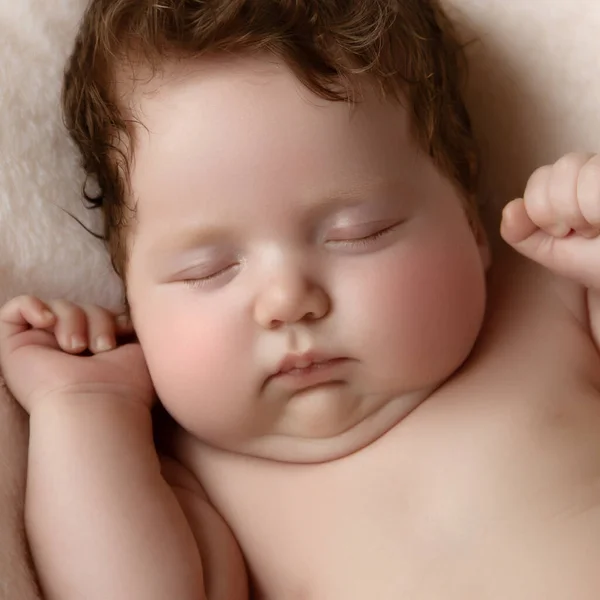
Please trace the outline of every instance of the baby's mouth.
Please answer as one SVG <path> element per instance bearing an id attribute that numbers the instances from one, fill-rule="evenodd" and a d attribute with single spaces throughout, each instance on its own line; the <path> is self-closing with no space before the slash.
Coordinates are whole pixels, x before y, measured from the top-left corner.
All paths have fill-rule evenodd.
<path id="1" fill-rule="evenodd" d="M 281 364 L 278 370 L 268 379 L 276 382 L 291 391 L 299 391 L 318 386 L 343 383 L 342 371 L 344 366 L 349 360 L 345 357 L 336 357 L 330 358 L 301 356 L 303 357 L 287 357 Z"/>

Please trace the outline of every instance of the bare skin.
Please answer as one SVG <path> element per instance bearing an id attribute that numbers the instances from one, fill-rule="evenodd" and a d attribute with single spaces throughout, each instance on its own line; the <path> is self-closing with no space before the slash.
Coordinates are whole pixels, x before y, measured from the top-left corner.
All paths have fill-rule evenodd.
<path id="1" fill-rule="evenodd" d="M 177 66 L 151 94 L 139 94 L 147 135 L 140 135 L 131 185 L 139 198 L 137 227 L 129 258 L 128 291 L 138 344 L 117 344 L 118 335 L 132 330 L 102 309 L 25 297 L 10 301 L 0 312 L 0 356 L 11 390 L 30 415 L 31 433 L 26 516 L 34 559 L 47 600 L 165 598 L 223 600 L 330 600 L 367 598 L 431 600 L 596 599 L 600 590 L 600 517 L 598 513 L 600 360 L 597 349 L 600 236 L 600 157 L 573 154 L 534 174 L 523 196 L 505 209 L 501 235 L 529 261 L 503 245 L 485 282 L 489 258 L 485 241 L 468 223 L 460 194 L 415 144 L 403 108 L 368 97 L 351 112 L 343 105 L 306 98 L 292 74 L 269 62 L 216 63 Z M 152 384 L 179 425 L 162 439 L 173 460 L 161 463 L 153 445 L 149 414 L 154 402 Z"/>
<path id="2" fill-rule="evenodd" d="M 600 359 L 583 321 L 583 298 L 573 287 L 504 250 L 492 277 L 489 317 L 473 355 L 458 375 L 377 442 L 345 459 L 320 465 L 289 466 L 232 455 L 202 447 L 181 433 L 179 457 L 201 480 L 208 494 L 233 529 L 254 575 L 258 598 L 271 599 L 399 598 L 460 600 L 542 598 L 561 600 L 568 597 L 591 600 L 599 594 L 600 528 L 600 405 L 599 401 Z"/>
<path id="3" fill-rule="evenodd" d="M 168 441 L 183 470 L 170 460 L 164 475 L 186 509 L 192 531 L 201 532 L 204 569 L 215 579 L 234 563 L 214 549 L 230 543 L 227 529 L 213 527 L 214 515 L 203 506 L 199 480 L 212 503 L 230 526 L 243 552 L 252 578 L 253 599 L 394 598 L 478 600 L 546 598 L 559 600 L 573 596 L 583 600 L 597 598 L 600 521 L 600 457 L 598 392 L 600 367 L 597 350 L 585 324 L 586 305 L 581 289 L 503 248 L 489 282 L 492 299 L 478 344 L 460 372 L 392 430 L 364 449 L 336 461 L 311 465 L 294 465 L 232 454 L 203 446 L 179 429 Z"/>
<path id="4" fill-rule="evenodd" d="M 597 333 L 597 261 L 599 201 L 598 156 L 570 155 L 532 175 L 524 197 L 506 207 L 501 233 L 520 253 L 554 269 L 554 274 L 504 246 L 499 249 L 489 282 L 489 300 L 486 321 L 470 358 L 452 378 L 399 424 L 376 442 L 345 459 L 318 465 L 289 466 L 245 459 L 201 446 L 181 432 L 178 449 L 182 461 L 201 479 L 209 496 L 234 530 L 254 574 L 258 598 L 362 598 L 367 597 L 433 599 L 574 598 L 592 600 L 600 591 L 597 566 L 600 559 L 600 362 Z M 233 499 L 242 495 L 246 500 L 241 508 Z M 572 274 L 571 281 L 555 273 Z"/>

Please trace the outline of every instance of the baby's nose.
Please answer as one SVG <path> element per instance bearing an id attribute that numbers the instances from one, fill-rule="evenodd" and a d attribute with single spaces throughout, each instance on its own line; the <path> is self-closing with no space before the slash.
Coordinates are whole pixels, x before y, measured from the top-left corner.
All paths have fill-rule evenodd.
<path id="1" fill-rule="evenodd" d="M 255 321 L 262 327 L 266 329 L 273 329 L 302 321 L 316 321 L 327 315 L 330 309 L 330 301 L 328 295 L 323 287 L 298 274 L 287 274 L 273 279 L 261 289 L 257 297 L 254 310 Z"/>

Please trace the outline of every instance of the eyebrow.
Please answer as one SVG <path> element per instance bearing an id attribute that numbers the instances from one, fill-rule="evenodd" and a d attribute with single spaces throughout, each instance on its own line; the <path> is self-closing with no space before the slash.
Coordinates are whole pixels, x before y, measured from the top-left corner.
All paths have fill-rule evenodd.
<path id="1" fill-rule="evenodd" d="M 227 231 L 224 227 L 194 225 L 185 227 L 179 230 L 176 236 L 165 236 L 151 246 L 150 251 L 153 254 L 166 252 L 173 253 L 185 252 L 195 248 L 213 246 L 224 237 L 228 235 Z"/>
<path id="2" fill-rule="evenodd" d="M 333 188 L 328 192 L 322 195 L 320 200 L 315 202 L 307 202 L 306 215 L 307 220 L 316 220 L 325 218 L 341 210 L 362 205 L 366 201 L 373 198 L 374 192 L 381 192 L 394 189 L 405 180 L 401 177 L 380 177 L 374 178 L 342 188 L 335 189 Z"/>
<path id="3" fill-rule="evenodd" d="M 352 182 L 343 186 L 334 186 L 319 195 L 323 199 L 314 203 L 317 210 L 322 206 L 326 209 L 331 206 L 336 210 L 340 207 L 351 206 L 359 204 L 363 202 L 366 195 L 372 194 L 374 191 L 392 188 L 405 181 L 405 177 L 397 176 L 383 176 L 364 178 L 362 181 Z"/>

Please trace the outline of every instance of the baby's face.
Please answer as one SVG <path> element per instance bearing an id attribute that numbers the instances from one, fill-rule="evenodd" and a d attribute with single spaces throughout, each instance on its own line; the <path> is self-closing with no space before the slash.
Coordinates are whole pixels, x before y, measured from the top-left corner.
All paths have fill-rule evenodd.
<path id="1" fill-rule="evenodd" d="M 325 101 L 309 93 L 281 63 L 258 58 L 200 62 L 167 68 L 163 78 L 136 97 L 145 129 L 139 129 L 131 181 L 139 218 L 129 246 L 128 287 L 133 319 L 156 389 L 166 408 L 185 429 L 212 446 L 283 461 L 316 462 L 342 457 L 372 442 L 407 415 L 460 366 L 470 352 L 481 326 L 485 301 L 484 265 L 486 249 L 474 239 L 458 193 L 411 138 L 407 115 L 399 106 L 383 103 L 370 93 L 357 107 Z"/>

